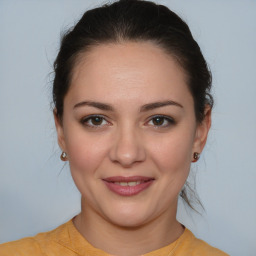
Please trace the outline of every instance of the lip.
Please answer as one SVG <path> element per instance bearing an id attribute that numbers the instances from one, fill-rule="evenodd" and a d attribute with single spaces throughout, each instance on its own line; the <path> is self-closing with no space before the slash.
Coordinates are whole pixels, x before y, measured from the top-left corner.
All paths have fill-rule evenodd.
<path id="1" fill-rule="evenodd" d="M 133 196 L 138 194 L 146 189 L 150 186 L 151 186 L 155 179 L 151 177 L 139 176 L 124 177 L 122 176 L 112 176 L 114 177 L 110 177 L 102 179 L 105 184 L 108 188 L 108 189 L 117 194 L 123 196 Z M 139 181 L 142 183 L 132 186 L 128 186 L 130 185 L 124 186 L 119 185 L 121 184 L 117 184 L 114 182 L 136 182 L 134 181 Z"/>

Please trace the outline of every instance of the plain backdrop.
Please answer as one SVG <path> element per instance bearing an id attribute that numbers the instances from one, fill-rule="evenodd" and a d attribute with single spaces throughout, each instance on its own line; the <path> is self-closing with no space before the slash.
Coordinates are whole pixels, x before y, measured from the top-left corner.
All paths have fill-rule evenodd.
<path id="1" fill-rule="evenodd" d="M 80 196 L 70 176 L 68 165 L 64 166 L 59 158 L 60 152 L 56 142 L 56 137 L 51 108 L 52 64 L 57 53 L 61 32 L 75 24 L 86 9 L 96 6 L 103 1 L 67 0 L 0 0 L 0 209 L 0 242 L 9 241 L 52 229 L 70 219 L 80 211 Z M 157 2 L 165 4 L 180 15 L 187 21 L 211 68 L 213 75 L 213 92 L 215 99 L 215 106 L 213 112 L 213 126 L 205 149 L 199 163 L 194 165 L 193 171 L 196 175 L 197 191 L 206 210 L 200 215 L 194 213 L 180 205 L 178 218 L 200 238 L 234 256 L 255 256 L 256 248 L 256 106 L 256 0 L 167 0 Z"/>

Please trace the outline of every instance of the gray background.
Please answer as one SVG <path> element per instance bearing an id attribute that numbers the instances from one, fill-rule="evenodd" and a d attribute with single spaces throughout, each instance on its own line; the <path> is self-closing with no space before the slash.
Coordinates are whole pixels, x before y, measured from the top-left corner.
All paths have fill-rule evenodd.
<path id="1" fill-rule="evenodd" d="M 80 197 L 70 176 L 68 165 L 63 167 L 63 163 L 59 159 L 60 151 L 57 144 L 50 103 L 51 97 L 52 64 L 59 46 L 60 32 L 73 25 L 85 10 L 95 6 L 103 1 L 67 0 L 22 0 L 0 0 L 0 161 L 0 242 L 17 239 L 51 229 L 73 217 L 80 209 Z M 204 153 L 198 164 L 194 165 L 193 171 L 196 175 L 197 190 L 206 211 L 201 217 L 180 205 L 178 218 L 199 237 L 235 256 L 245 255 L 250 256 L 255 255 L 256 247 L 256 130 L 256 109 L 255 105 L 256 89 L 256 78 L 255 74 L 256 58 L 256 1 L 252 0 L 200 0 L 174 0 L 172 1 L 157 1 L 169 6 L 187 21 L 207 60 L 213 73 L 213 91 L 216 101 L 213 113 L 213 126 Z"/>

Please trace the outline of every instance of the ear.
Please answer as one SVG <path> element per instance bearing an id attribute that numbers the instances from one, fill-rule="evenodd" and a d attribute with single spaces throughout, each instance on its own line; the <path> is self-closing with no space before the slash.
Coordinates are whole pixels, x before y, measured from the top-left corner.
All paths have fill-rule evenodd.
<path id="1" fill-rule="evenodd" d="M 56 129 L 57 133 L 58 140 L 58 144 L 62 151 L 66 152 L 66 147 L 65 143 L 63 127 L 62 122 L 57 114 L 57 110 L 55 109 L 54 108 L 53 112 L 55 124 Z"/>
<path id="2" fill-rule="evenodd" d="M 202 122 L 197 125 L 195 137 L 193 148 L 193 153 L 196 152 L 201 153 L 206 143 L 209 130 L 211 126 L 211 106 L 207 105 L 206 105 L 204 114 L 204 118 Z"/>

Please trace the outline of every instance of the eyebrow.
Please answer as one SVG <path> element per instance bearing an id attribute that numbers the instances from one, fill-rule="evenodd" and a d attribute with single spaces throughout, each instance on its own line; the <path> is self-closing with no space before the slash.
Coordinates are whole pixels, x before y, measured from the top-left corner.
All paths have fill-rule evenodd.
<path id="1" fill-rule="evenodd" d="M 151 110 L 162 107 L 167 106 L 176 106 L 182 108 L 184 107 L 180 104 L 174 101 L 168 100 L 167 101 L 157 102 L 146 104 L 141 107 L 140 112 L 143 112 Z"/>
<path id="2" fill-rule="evenodd" d="M 184 107 L 180 104 L 176 102 L 171 100 L 166 100 L 168 101 L 163 101 L 159 102 L 149 103 L 144 105 L 140 108 L 140 112 L 144 112 L 158 108 L 166 106 L 176 106 L 182 108 Z M 101 110 L 110 111 L 114 111 L 114 108 L 110 105 L 98 102 L 90 101 L 82 101 L 84 102 L 80 102 L 74 105 L 74 109 L 79 107 L 86 106 L 91 106 L 97 108 Z"/>
<path id="3" fill-rule="evenodd" d="M 74 109 L 78 107 L 86 106 L 90 106 L 103 110 L 109 111 L 113 111 L 115 109 L 110 105 L 98 102 L 88 101 L 84 101 L 79 103 L 78 103 L 74 105 Z"/>

